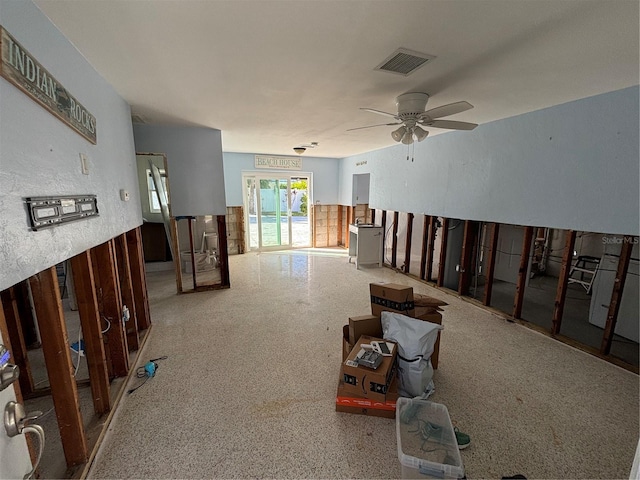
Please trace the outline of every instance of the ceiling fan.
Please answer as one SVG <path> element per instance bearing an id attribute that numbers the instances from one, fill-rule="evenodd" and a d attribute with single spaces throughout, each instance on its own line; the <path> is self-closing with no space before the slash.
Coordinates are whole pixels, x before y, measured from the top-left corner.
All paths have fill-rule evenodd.
<path id="1" fill-rule="evenodd" d="M 420 142 L 426 138 L 429 132 L 421 127 L 432 127 L 457 130 L 472 130 L 477 127 L 477 124 L 466 122 L 446 120 L 440 120 L 440 118 L 463 112 L 474 107 L 466 101 L 456 102 L 424 111 L 430 95 L 423 93 L 406 93 L 397 97 L 396 102 L 398 113 L 394 114 L 368 108 L 360 108 L 363 110 L 393 118 L 396 122 L 359 127 L 347 130 L 350 131 L 379 126 L 387 126 L 402 125 L 390 134 L 394 140 L 408 145 L 414 143 L 414 137 Z"/>

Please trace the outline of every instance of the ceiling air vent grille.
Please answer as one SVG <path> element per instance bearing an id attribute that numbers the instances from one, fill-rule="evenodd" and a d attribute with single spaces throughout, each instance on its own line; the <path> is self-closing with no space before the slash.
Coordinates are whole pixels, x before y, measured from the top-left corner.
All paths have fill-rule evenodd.
<path id="1" fill-rule="evenodd" d="M 140 114 L 132 113 L 131 115 L 132 123 L 137 124 L 145 124 L 147 123 L 145 118 L 141 115 Z"/>
<path id="2" fill-rule="evenodd" d="M 376 67 L 376 70 L 407 76 L 428 62 L 436 58 L 435 56 L 430 55 L 417 52 L 406 49 L 400 48 Z"/>

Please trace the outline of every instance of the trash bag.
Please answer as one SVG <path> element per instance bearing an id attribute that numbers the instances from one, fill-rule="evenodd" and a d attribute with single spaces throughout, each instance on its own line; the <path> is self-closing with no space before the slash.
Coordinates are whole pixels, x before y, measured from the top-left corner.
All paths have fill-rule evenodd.
<path id="1" fill-rule="evenodd" d="M 383 331 L 383 338 L 398 343 L 398 391 L 401 396 L 427 398 L 434 390 L 434 385 L 432 380 L 433 370 L 430 360 L 439 331 L 444 328 L 440 325 L 413 318 L 394 312 L 383 311 L 381 315 L 381 323 Z"/>

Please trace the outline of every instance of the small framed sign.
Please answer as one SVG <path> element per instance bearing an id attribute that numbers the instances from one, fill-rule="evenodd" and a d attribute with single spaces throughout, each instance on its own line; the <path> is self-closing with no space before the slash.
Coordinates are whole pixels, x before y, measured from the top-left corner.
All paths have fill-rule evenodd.
<path id="1" fill-rule="evenodd" d="M 255 168 L 262 169 L 294 170 L 302 170 L 302 159 L 297 157 L 281 157 L 273 156 L 255 155 Z"/>

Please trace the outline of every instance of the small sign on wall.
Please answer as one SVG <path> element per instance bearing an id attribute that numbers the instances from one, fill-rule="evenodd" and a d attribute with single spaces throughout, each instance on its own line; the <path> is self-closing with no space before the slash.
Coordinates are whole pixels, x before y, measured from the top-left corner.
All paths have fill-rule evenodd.
<path id="1" fill-rule="evenodd" d="M 93 144 L 97 144 L 96 135 L 96 118 L 81 104 L 17 41 L 0 25 L 0 49 L 1 53 L 0 68 L 0 75 L 20 89 L 50 112 L 79 133 Z"/>
<path id="2" fill-rule="evenodd" d="M 255 155 L 255 168 L 262 169 L 296 170 L 302 170 L 302 159 L 295 157 L 283 157 L 271 156 Z"/>

